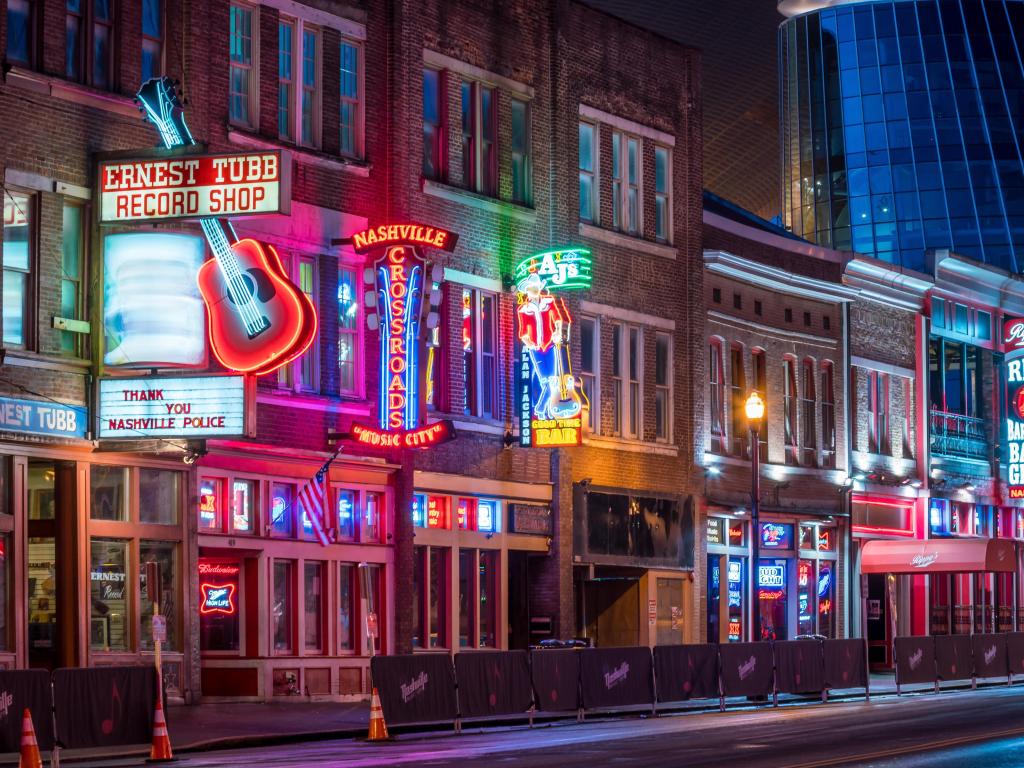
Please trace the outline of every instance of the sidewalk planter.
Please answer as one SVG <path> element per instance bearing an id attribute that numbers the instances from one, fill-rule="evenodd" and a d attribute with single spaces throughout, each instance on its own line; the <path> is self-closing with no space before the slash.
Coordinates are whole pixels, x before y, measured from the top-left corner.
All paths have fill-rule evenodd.
<path id="1" fill-rule="evenodd" d="M 718 646 L 712 644 L 656 646 L 653 651 L 654 673 L 656 681 L 657 702 L 666 702 L 718 698 L 719 661 Z"/>

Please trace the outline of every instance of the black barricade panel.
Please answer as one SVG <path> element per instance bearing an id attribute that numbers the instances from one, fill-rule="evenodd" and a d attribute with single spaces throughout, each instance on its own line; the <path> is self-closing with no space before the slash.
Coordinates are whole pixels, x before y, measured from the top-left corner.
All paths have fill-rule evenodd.
<path id="1" fill-rule="evenodd" d="M 533 702 L 527 650 L 500 652 L 462 652 L 455 655 L 455 672 L 458 685 L 458 697 L 459 713 L 463 718 L 509 714 L 518 714 L 528 711 Z"/>
<path id="2" fill-rule="evenodd" d="M 1015 632 L 1013 633 L 1006 633 L 1006 646 L 1008 666 L 1011 674 L 1024 674 L 1024 632 Z"/>
<path id="3" fill-rule="evenodd" d="M 901 684 L 934 682 L 936 678 L 936 669 L 934 653 L 934 638 L 929 636 L 895 637 L 895 658 L 897 669 L 897 682 Z"/>
<path id="4" fill-rule="evenodd" d="M 679 701 L 692 699 L 715 698 L 719 697 L 718 680 L 718 646 L 713 644 L 656 646 L 653 654 L 657 696 L 659 702 Z"/>
<path id="5" fill-rule="evenodd" d="M 135 666 L 58 669 L 53 673 L 53 691 L 58 736 L 67 748 L 79 748 L 151 743 L 154 711 L 157 697 L 157 676 L 154 668 Z"/>
<path id="6" fill-rule="evenodd" d="M 933 635 L 936 679 L 943 681 L 962 680 L 971 678 L 973 674 L 972 647 L 971 636 L 967 635 Z"/>
<path id="7" fill-rule="evenodd" d="M 1009 672 L 1007 656 L 1007 635 L 987 633 L 974 635 L 972 641 L 975 674 L 979 677 L 1006 677 Z"/>
<path id="8" fill-rule="evenodd" d="M 376 656 L 371 659 L 371 672 L 373 684 L 378 690 L 386 723 L 395 725 L 426 722 L 454 722 L 457 709 L 456 704 L 455 677 L 451 657 L 446 653 L 426 653 L 412 655 Z"/>
<path id="9" fill-rule="evenodd" d="M 821 643 L 817 640 L 793 640 L 791 641 L 775 641 L 774 646 L 774 653 L 776 672 L 776 684 L 778 691 L 788 693 L 820 693 L 824 686 L 824 670 Z"/>
<path id="10" fill-rule="evenodd" d="M 2 670 L 0 674 L 0 752 L 18 752 L 20 748 L 23 712 L 26 708 L 30 709 L 38 743 L 41 749 L 48 750 L 53 746 L 53 731 L 52 727 L 50 673 L 45 670 Z"/>
<path id="11" fill-rule="evenodd" d="M 724 696 L 742 696 L 765 695 L 772 693 L 773 677 L 773 658 L 771 644 L 766 642 L 724 644 L 719 646 L 721 678 Z"/>
<path id="12" fill-rule="evenodd" d="M 579 708 L 580 651 L 571 649 L 544 649 L 532 651 L 530 655 L 531 676 L 538 709 L 546 711 L 571 711 Z"/>
<path id="13" fill-rule="evenodd" d="M 824 686 L 829 689 L 861 688 L 867 686 L 867 674 L 864 639 L 836 639 L 834 640 L 825 640 L 822 645 L 824 676 Z"/>
<path id="14" fill-rule="evenodd" d="M 646 647 L 587 648 L 581 652 L 581 678 L 582 701 L 585 708 L 602 708 L 653 703 L 653 698 L 651 650 Z"/>

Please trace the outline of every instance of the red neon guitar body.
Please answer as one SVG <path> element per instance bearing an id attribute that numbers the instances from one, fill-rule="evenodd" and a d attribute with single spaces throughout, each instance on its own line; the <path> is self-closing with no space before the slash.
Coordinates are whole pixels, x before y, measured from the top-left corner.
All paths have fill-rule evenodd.
<path id="1" fill-rule="evenodd" d="M 317 322 L 315 308 L 307 297 L 288 278 L 274 247 L 243 238 L 230 246 L 240 274 L 236 281 L 235 293 L 246 291 L 249 308 L 257 311 L 264 327 L 253 335 L 245 323 L 216 258 L 205 261 L 197 275 L 199 288 L 207 309 L 210 342 L 215 356 L 225 367 L 236 371 L 258 375 L 272 371 L 301 355 L 311 344 L 316 334 Z"/>

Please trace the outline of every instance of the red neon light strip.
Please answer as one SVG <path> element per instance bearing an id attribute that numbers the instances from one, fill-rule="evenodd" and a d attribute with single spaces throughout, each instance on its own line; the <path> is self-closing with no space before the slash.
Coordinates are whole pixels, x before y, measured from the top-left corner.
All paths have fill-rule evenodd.
<path id="1" fill-rule="evenodd" d="M 204 615 L 216 614 L 233 615 L 236 611 L 236 606 L 234 600 L 234 596 L 236 588 L 234 584 L 215 584 L 203 583 L 201 586 L 202 600 L 200 608 L 200 613 Z M 227 595 L 229 606 L 228 608 L 214 607 L 207 607 L 208 592 L 213 589 L 228 589 Z"/>

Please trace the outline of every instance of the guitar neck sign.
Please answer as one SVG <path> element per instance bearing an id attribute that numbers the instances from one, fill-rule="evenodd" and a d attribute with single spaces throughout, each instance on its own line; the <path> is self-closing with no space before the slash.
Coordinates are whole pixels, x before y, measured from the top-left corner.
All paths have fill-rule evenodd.
<path id="1" fill-rule="evenodd" d="M 102 161 L 99 168 L 100 192 L 100 223 L 104 224 L 200 217 L 229 217 L 290 212 L 290 162 L 286 154 L 279 150 L 243 153 L 187 156 Z"/>

